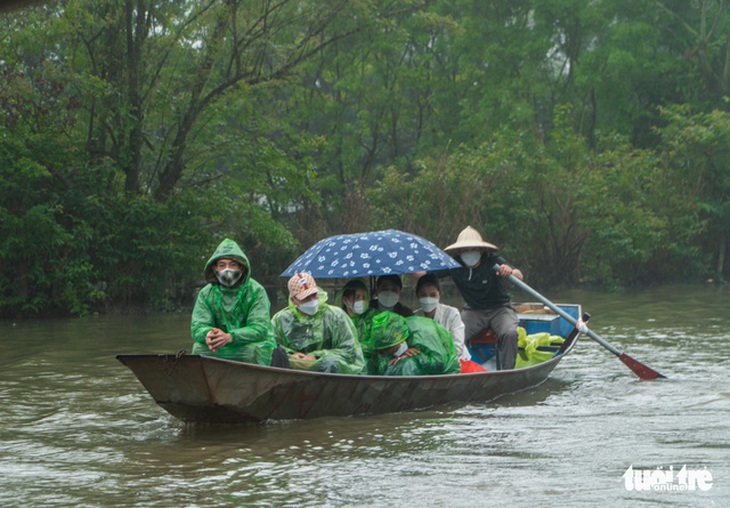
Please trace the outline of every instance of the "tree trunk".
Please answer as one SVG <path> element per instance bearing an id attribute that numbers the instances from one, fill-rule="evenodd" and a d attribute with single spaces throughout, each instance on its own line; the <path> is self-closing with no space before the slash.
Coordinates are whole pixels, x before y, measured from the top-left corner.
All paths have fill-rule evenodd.
<path id="1" fill-rule="evenodd" d="M 210 74 L 216 54 L 222 41 L 228 24 L 232 17 L 231 8 L 233 2 L 227 2 L 226 8 L 220 12 L 213 34 L 207 43 L 206 53 L 198 67 L 197 78 L 192 89 L 189 104 L 180 121 L 172 147 L 172 153 L 160 176 L 159 184 L 155 192 L 155 198 L 159 201 L 165 201 L 170 194 L 181 177 L 185 166 L 184 157 L 190 132 L 198 116 L 202 110 L 202 103 L 201 96 Z"/>
<path id="2" fill-rule="evenodd" d="M 727 235 L 724 233 L 722 233 L 719 240 L 718 253 L 716 270 L 719 277 L 724 278 L 723 271 L 724 273 L 724 264 L 727 246 Z"/>
<path id="3" fill-rule="evenodd" d="M 125 20 L 127 47 L 127 65 L 128 75 L 127 79 L 128 99 L 130 103 L 130 115 L 132 119 L 132 124 L 127 135 L 128 148 L 129 154 L 124 164 L 126 178 L 125 189 L 128 193 L 135 194 L 141 189 L 139 184 L 142 160 L 141 156 L 143 139 L 142 135 L 143 113 L 140 90 L 141 52 L 146 36 L 145 20 L 147 11 L 143 0 L 136 0 L 136 7 L 134 0 L 125 0 Z"/>

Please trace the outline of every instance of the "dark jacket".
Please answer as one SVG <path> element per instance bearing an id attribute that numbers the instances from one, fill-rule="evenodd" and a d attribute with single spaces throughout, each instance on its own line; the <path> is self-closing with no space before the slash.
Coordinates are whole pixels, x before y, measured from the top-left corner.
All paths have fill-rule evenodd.
<path id="1" fill-rule="evenodd" d="M 510 302 L 511 298 L 508 288 L 506 279 L 498 276 L 493 268 L 494 264 L 508 264 L 505 259 L 487 250 L 482 256 L 480 264 L 475 268 L 469 268 L 464 265 L 460 258 L 455 258 L 463 267 L 437 273 L 441 277 L 450 275 L 465 301 L 465 308 L 480 310 L 504 306 Z"/>

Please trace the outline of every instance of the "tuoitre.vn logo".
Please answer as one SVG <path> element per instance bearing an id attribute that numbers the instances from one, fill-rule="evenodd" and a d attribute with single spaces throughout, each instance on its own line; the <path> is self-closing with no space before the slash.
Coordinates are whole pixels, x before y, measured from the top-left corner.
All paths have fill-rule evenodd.
<path id="1" fill-rule="evenodd" d="M 707 468 L 699 469 L 688 469 L 685 464 L 676 474 L 672 465 L 666 470 L 661 467 L 654 469 L 634 469 L 632 464 L 623 475 L 625 489 L 629 491 L 679 492 L 688 491 L 707 491 L 711 489 L 713 480 L 712 474 Z"/>

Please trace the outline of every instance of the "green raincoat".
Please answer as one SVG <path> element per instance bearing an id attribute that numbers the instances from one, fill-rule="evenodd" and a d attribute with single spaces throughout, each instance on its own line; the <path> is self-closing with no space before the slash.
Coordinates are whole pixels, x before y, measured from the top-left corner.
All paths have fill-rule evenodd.
<path id="1" fill-rule="evenodd" d="M 349 316 L 355 326 L 357 331 L 357 335 L 366 364 L 372 352 L 372 347 L 370 339 L 370 331 L 372 318 L 381 311 L 369 306 L 361 315 Z M 359 279 L 348 282 L 342 290 L 338 292 L 335 301 L 336 307 L 343 308 L 342 299 L 344 291 L 350 286 L 355 284 L 365 291 L 365 299 L 366 305 L 370 300 L 370 292 L 365 282 Z"/>
<path id="2" fill-rule="evenodd" d="M 290 363 L 293 368 L 323 372 L 335 372 L 345 374 L 359 374 L 363 369 L 364 361 L 355 326 L 342 309 L 327 304 L 327 293 L 320 288 L 318 292 L 320 303 L 317 312 L 312 316 L 303 314 L 290 299 L 287 307 L 276 313 L 271 320 L 276 341 L 286 350 L 289 355 L 299 352 L 315 356 L 317 361 L 298 360 L 290 358 Z"/>
<path id="3" fill-rule="evenodd" d="M 450 333 L 432 319 L 419 316 L 404 318 L 394 313 L 385 311 L 375 316 L 372 321 L 371 338 L 374 350 L 384 349 L 402 343 L 404 337 L 409 348 L 416 348 L 420 351 L 417 355 L 405 358 L 392 365 L 387 364 L 393 357 L 380 354 L 374 351 L 370 358 L 368 365 L 368 373 L 372 375 L 394 375 L 398 376 L 417 375 L 434 375 L 459 373 L 461 368 L 457 351 Z"/>
<path id="4" fill-rule="evenodd" d="M 227 238 L 218 247 L 206 264 L 204 274 L 207 284 L 199 293 L 193 310 L 191 322 L 191 334 L 194 341 L 192 353 L 213 356 L 262 365 L 270 365 L 273 350 L 277 347 L 271 332 L 270 311 L 270 302 L 263 286 L 251 278 L 251 271 L 249 261 L 237 243 Z M 219 258 L 231 258 L 242 264 L 244 272 L 238 283 L 230 288 L 221 285 L 216 278 L 213 268 Z M 213 353 L 208 347 L 205 341 L 206 334 L 215 326 L 232 335 L 233 342 L 225 345 Z"/>

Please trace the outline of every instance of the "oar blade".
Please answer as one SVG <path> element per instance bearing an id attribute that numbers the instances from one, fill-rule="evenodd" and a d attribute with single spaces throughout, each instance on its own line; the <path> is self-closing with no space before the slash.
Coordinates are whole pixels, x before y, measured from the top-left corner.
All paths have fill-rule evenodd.
<path id="1" fill-rule="evenodd" d="M 619 356 L 619 360 L 620 360 L 642 379 L 647 380 L 651 380 L 659 378 L 665 378 L 665 376 L 645 365 L 629 356 L 623 353 Z"/>

